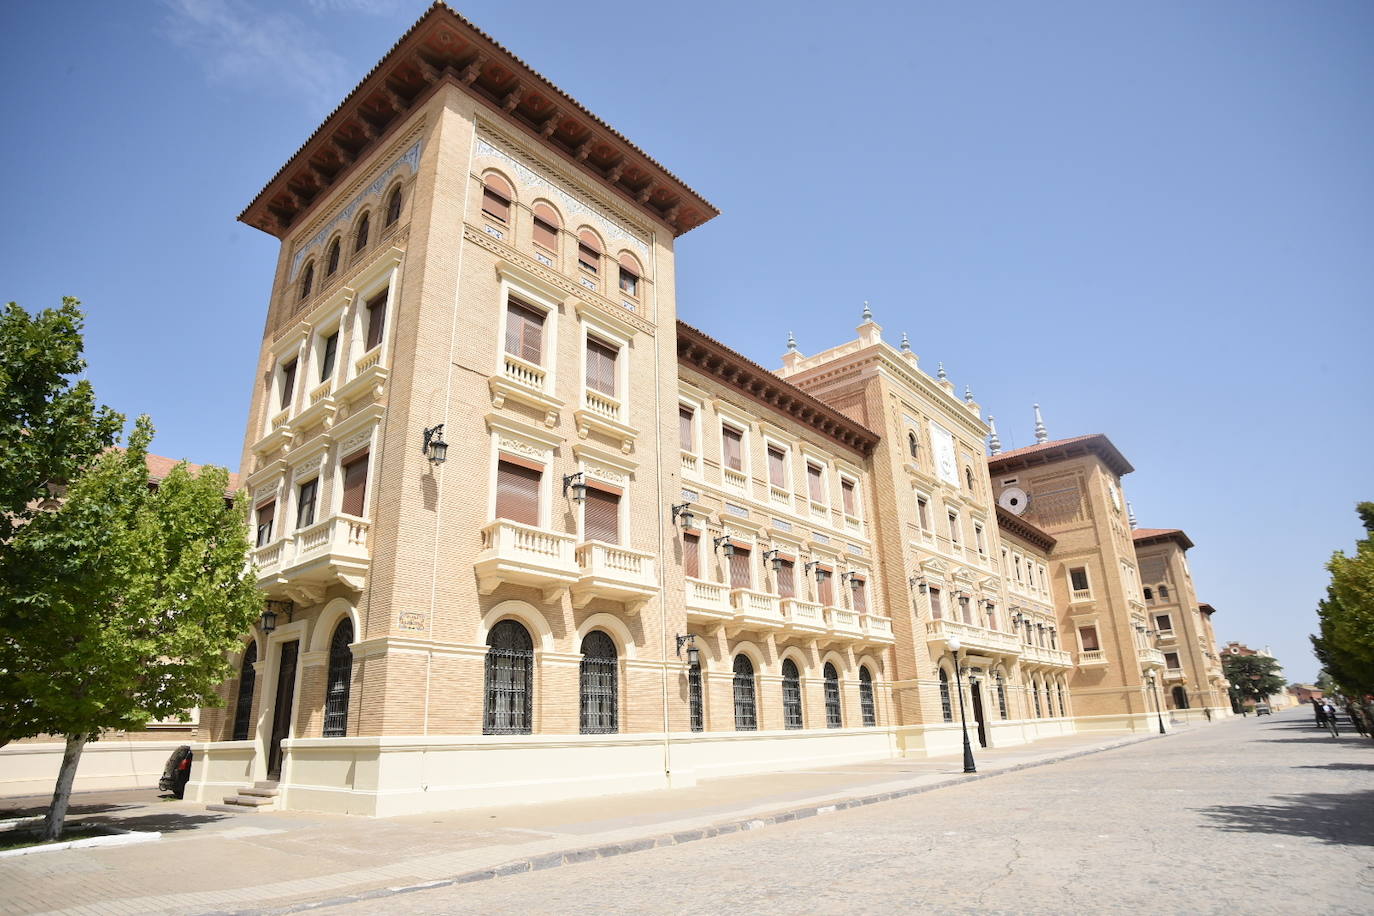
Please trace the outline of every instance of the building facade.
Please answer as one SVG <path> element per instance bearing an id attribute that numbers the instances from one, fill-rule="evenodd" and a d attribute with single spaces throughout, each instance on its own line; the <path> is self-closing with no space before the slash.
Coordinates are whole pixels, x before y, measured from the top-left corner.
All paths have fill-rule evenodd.
<path id="1" fill-rule="evenodd" d="M 267 185 L 240 218 L 282 240 L 255 379 L 240 476 L 252 499 L 256 570 L 270 612 L 244 642 L 221 709 L 202 710 L 203 747 L 190 793 L 204 802 L 233 797 L 253 781 L 275 782 L 282 806 L 382 815 L 693 784 L 700 777 L 956 750 L 961 708 L 981 744 L 998 747 L 1077 730 L 1139 730 L 1166 664 L 1151 640 L 1132 538 L 1120 512 L 1119 478 L 1131 468 L 1102 435 L 988 457 L 979 405 L 923 371 L 908 344 L 888 344 L 866 309 L 855 340 L 807 358 L 792 347 L 772 372 L 677 319 L 674 240 L 717 214 L 702 196 L 460 16 L 436 3 Z M 1002 502 L 1017 481 L 1037 494 L 1028 511 Z"/>

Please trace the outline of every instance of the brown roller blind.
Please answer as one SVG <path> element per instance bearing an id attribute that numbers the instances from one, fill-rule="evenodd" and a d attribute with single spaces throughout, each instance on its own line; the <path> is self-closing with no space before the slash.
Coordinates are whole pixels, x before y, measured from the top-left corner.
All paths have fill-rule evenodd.
<path id="1" fill-rule="evenodd" d="M 257 509 L 257 519 L 256 546 L 261 547 L 269 543 L 272 538 L 272 531 L 276 505 L 275 500 L 262 504 Z"/>
<path id="2" fill-rule="evenodd" d="M 852 602 L 852 607 L 855 612 L 866 613 L 867 609 L 865 581 L 857 579 L 850 579 L 850 586 Z"/>
<path id="3" fill-rule="evenodd" d="M 1100 649 L 1097 629 L 1094 625 L 1080 628 L 1080 635 L 1082 646 L 1084 651 L 1096 651 Z"/>
<path id="4" fill-rule="evenodd" d="M 377 346 L 381 343 L 385 326 L 387 307 L 387 293 L 384 292 L 367 303 L 368 321 L 366 340 L 366 349 L 370 350 Z"/>
<path id="5" fill-rule="evenodd" d="M 700 540 L 698 536 L 693 534 L 685 534 L 683 541 L 684 574 L 689 577 L 700 578 Z"/>
<path id="6" fill-rule="evenodd" d="M 512 298 L 507 306 L 506 349 L 507 353 L 534 364 L 540 364 L 542 356 L 542 334 L 545 317 L 543 313 Z"/>
<path id="7" fill-rule="evenodd" d="M 586 383 L 588 388 L 612 396 L 616 394 L 615 366 L 618 353 L 617 349 L 592 338 L 588 338 L 586 357 Z"/>
<path id="8" fill-rule="evenodd" d="M 599 272 L 601 256 L 600 247 L 595 238 L 589 233 L 585 232 L 580 235 L 578 250 L 579 267 L 594 273 Z"/>
<path id="9" fill-rule="evenodd" d="M 752 588 L 751 561 L 751 554 L 748 549 L 736 548 L 734 554 L 729 559 L 730 579 L 732 588 Z"/>
<path id="10" fill-rule="evenodd" d="M 510 193 L 489 178 L 484 188 L 482 206 L 483 212 L 495 219 L 502 222 L 508 222 L 510 211 Z"/>
<path id="11" fill-rule="evenodd" d="M 533 239 L 535 243 L 551 251 L 557 251 L 558 243 L 558 230 L 554 224 L 536 214 L 533 219 Z"/>
<path id="12" fill-rule="evenodd" d="M 497 470 L 496 517 L 530 525 L 537 525 L 539 521 L 539 495 L 541 476 L 540 471 L 505 461 L 499 461 Z"/>
<path id="13" fill-rule="evenodd" d="M 769 480 L 772 485 L 781 487 L 786 485 L 785 451 L 775 446 L 769 446 L 767 450 L 769 471 Z"/>
<path id="14" fill-rule="evenodd" d="M 729 426 L 722 426 L 723 456 L 726 467 L 742 472 L 742 432 Z"/>
<path id="15" fill-rule="evenodd" d="M 825 497 L 823 482 L 822 469 L 818 466 L 813 464 L 807 464 L 809 494 L 811 499 L 816 502 L 825 502 Z"/>
<path id="16" fill-rule="evenodd" d="M 693 430 L 694 412 L 692 408 L 679 406 L 679 415 L 680 448 L 685 451 L 693 451 Z"/>
<path id="17" fill-rule="evenodd" d="M 795 597 L 795 586 L 794 563 L 785 560 L 780 563 L 776 573 L 778 593 L 781 597 L 788 598 Z"/>
<path id="18" fill-rule="evenodd" d="M 827 576 L 823 581 L 818 582 L 817 589 L 817 599 L 820 604 L 827 606 L 833 606 L 834 602 L 833 597 L 833 584 L 831 576 Z"/>
<path id="19" fill-rule="evenodd" d="M 343 468 L 344 479 L 341 512 L 347 515 L 362 516 L 364 512 L 369 457 L 366 453 L 350 460 Z"/>
<path id="20" fill-rule="evenodd" d="M 619 514 L 620 496 L 594 487 L 588 487 L 586 491 L 586 499 L 583 505 L 584 519 L 584 541 L 602 541 L 614 544 L 619 544 Z"/>
<path id="21" fill-rule="evenodd" d="M 848 515 L 853 516 L 857 515 L 855 496 L 855 485 L 853 481 L 846 479 L 842 479 L 841 483 L 843 506 L 844 512 Z"/>
<path id="22" fill-rule="evenodd" d="M 293 393 L 297 367 L 297 360 L 294 359 L 284 365 L 282 370 L 283 376 L 279 409 L 285 409 L 290 405 Z"/>
<path id="23" fill-rule="evenodd" d="M 941 599 L 941 593 L 939 589 L 931 587 L 928 591 L 932 614 L 932 618 L 937 619 L 941 619 L 943 614 L 943 609 Z"/>

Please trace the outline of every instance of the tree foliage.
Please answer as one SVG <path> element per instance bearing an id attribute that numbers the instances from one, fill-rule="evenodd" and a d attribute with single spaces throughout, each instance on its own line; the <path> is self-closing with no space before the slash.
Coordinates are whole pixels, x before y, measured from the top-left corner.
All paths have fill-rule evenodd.
<path id="1" fill-rule="evenodd" d="M 1356 507 L 1367 535 L 1357 543 L 1353 556 L 1337 550 L 1327 565 L 1331 578 L 1326 597 L 1318 604 L 1319 632 L 1311 637 L 1316 655 L 1337 686 L 1346 693 L 1360 696 L 1374 692 L 1374 502 L 1363 502 Z"/>
<path id="2" fill-rule="evenodd" d="M 1232 686 L 1232 692 L 1243 700 L 1248 699 L 1260 704 L 1268 697 L 1285 690 L 1286 682 L 1281 675 L 1281 668 L 1276 658 L 1260 655 L 1237 655 L 1225 654 L 1223 658 L 1223 669 Z"/>

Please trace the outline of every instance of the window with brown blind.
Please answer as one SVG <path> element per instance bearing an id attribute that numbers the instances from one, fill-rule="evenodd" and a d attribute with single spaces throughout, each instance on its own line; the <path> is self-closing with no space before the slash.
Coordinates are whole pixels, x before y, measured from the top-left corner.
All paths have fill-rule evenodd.
<path id="1" fill-rule="evenodd" d="M 726 467 L 733 470 L 742 471 L 743 441 L 743 432 L 729 425 L 722 425 L 722 438 L 723 460 Z"/>
<path id="2" fill-rule="evenodd" d="M 379 345 L 382 341 L 385 326 L 388 300 L 388 294 L 384 292 L 367 302 L 367 328 L 365 349 L 370 350 Z"/>
<path id="3" fill-rule="evenodd" d="M 542 474 L 539 470 L 504 460 L 498 462 L 496 488 L 496 500 L 495 517 L 529 525 L 539 525 L 539 497 Z"/>
<path id="4" fill-rule="evenodd" d="M 864 580 L 857 578 L 850 578 L 850 586 L 852 609 L 857 613 L 867 613 L 868 610 L 866 596 L 866 584 Z"/>
<path id="5" fill-rule="evenodd" d="M 1079 627 L 1079 632 L 1081 644 L 1084 651 L 1096 651 L 1100 650 L 1097 628 L 1095 626 Z"/>
<path id="6" fill-rule="evenodd" d="M 364 513 L 369 460 L 369 455 L 364 453 L 347 459 L 343 466 L 343 496 L 340 510 L 343 514 L 362 517 Z"/>
<path id="7" fill-rule="evenodd" d="M 1166 652 L 1164 655 L 1166 667 L 1169 669 L 1178 669 L 1180 666 L 1180 658 L 1178 653 L 1174 652 Z"/>
<path id="8" fill-rule="evenodd" d="M 589 232 L 585 231 L 579 234 L 578 259 L 579 268 L 595 274 L 599 272 L 601 260 L 601 247 L 595 236 Z"/>
<path id="9" fill-rule="evenodd" d="M 700 537 L 694 534 L 684 534 L 683 541 L 683 551 L 684 573 L 686 577 L 700 578 Z"/>
<path id="10" fill-rule="evenodd" d="M 856 496 L 855 482 L 851 480 L 841 478 L 842 502 L 844 512 L 849 516 L 858 516 Z"/>
<path id="11" fill-rule="evenodd" d="M 318 478 L 299 485 L 297 508 L 297 529 L 308 527 L 315 522 L 316 505 L 318 493 Z"/>
<path id="12" fill-rule="evenodd" d="M 496 176 L 488 176 L 484 184 L 482 203 L 482 210 L 484 214 L 500 222 L 505 223 L 509 221 L 511 201 L 513 196 L 510 188 L 503 180 Z"/>
<path id="13" fill-rule="evenodd" d="M 732 589 L 737 588 L 752 588 L 751 552 L 747 549 L 736 547 L 734 553 L 729 559 L 730 580 Z"/>
<path id="14" fill-rule="evenodd" d="M 601 541 L 613 544 L 619 544 L 619 525 L 620 495 L 589 485 L 585 492 L 586 497 L 583 506 L 583 540 L 588 541 Z"/>
<path id="15" fill-rule="evenodd" d="M 769 481 L 773 486 L 786 487 L 786 452 L 778 446 L 769 445 L 767 449 L 769 476 Z"/>
<path id="16" fill-rule="evenodd" d="M 943 615 L 943 610 L 940 589 L 931 586 L 928 590 L 928 594 L 931 610 L 932 619 L 941 619 Z"/>
<path id="17" fill-rule="evenodd" d="M 630 296 L 637 298 L 640 279 L 640 271 L 638 265 L 627 255 L 623 255 L 620 260 L 619 267 L 619 287 L 621 291 Z"/>
<path id="18" fill-rule="evenodd" d="M 533 209 L 533 241 L 538 245 L 552 252 L 558 252 L 558 230 L 561 223 L 555 211 L 549 205 L 540 203 L 535 205 Z"/>
<path id="19" fill-rule="evenodd" d="M 695 412 L 693 408 L 685 406 L 679 406 L 679 422 L 680 444 L 681 450 L 690 452 L 694 451 L 694 426 Z"/>
<path id="20" fill-rule="evenodd" d="M 274 499 L 257 507 L 256 514 L 256 547 L 262 547 L 271 542 L 276 504 Z"/>
<path id="21" fill-rule="evenodd" d="M 506 322 L 505 350 L 509 354 L 536 365 L 541 364 L 543 327 L 546 314 L 513 298 L 508 300 Z"/>
<path id="22" fill-rule="evenodd" d="M 833 584 L 831 576 L 827 574 L 823 580 L 818 580 L 817 585 L 817 602 L 825 606 L 834 606 Z"/>
<path id="23" fill-rule="evenodd" d="M 586 342 L 586 388 L 612 396 L 616 396 L 616 364 L 618 349 L 589 336 Z"/>
<path id="24" fill-rule="evenodd" d="M 292 399 L 297 368 L 297 360 L 293 359 L 283 365 L 282 370 L 282 379 L 279 409 L 284 410 L 290 406 Z"/>
<path id="25" fill-rule="evenodd" d="M 807 468 L 809 494 L 812 501 L 821 503 L 825 502 L 825 496 L 823 480 L 823 471 L 821 467 L 817 465 L 808 463 Z"/>
<path id="26" fill-rule="evenodd" d="M 780 560 L 776 575 L 778 594 L 784 598 L 795 598 L 795 567 L 793 562 L 786 560 Z"/>

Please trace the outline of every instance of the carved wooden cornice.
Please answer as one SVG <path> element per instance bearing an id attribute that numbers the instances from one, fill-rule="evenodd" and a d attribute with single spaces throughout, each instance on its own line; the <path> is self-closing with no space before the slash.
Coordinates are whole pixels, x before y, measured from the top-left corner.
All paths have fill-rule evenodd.
<path id="1" fill-rule="evenodd" d="M 1047 552 L 1051 551 L 1057 542 L 1056 538 L 1048 533 L 1004 509 L 999 506 L 996 509 L 996 519 L 999 529 L 1015 535 Z"/>

